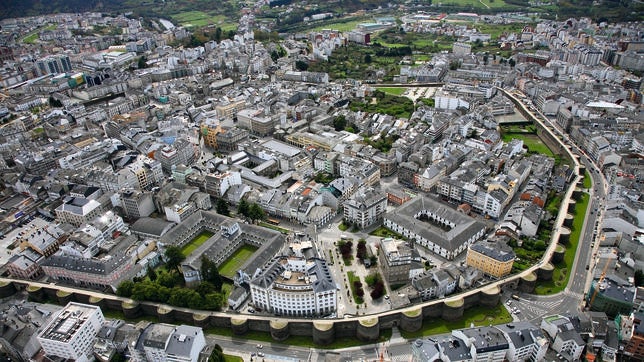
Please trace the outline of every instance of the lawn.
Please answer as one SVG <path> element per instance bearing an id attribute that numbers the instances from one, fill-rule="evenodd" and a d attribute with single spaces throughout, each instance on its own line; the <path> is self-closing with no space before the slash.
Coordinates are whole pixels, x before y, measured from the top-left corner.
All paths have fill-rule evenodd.
<path id="1" fill-rule="evenodd" d="M 448 333 L 456 329 L 469 328 L 472 324 L 475 326 L 482 326 L 502 324 L 511 322 L 512 318 L 510 314 L 502 304 L 500 304 L 493 308 L 487 308 L 479 306 L 470 308 L 464 311 L 462 320 L 452 322 L 448 322 L 438 318 L 430 320 L 426 318 L 423 322 L 423 326 L 419 331 L 413 332 L 407 332 L 401 329 L 400 331 L 403 338 L 410 339 L 414 339 L 431 335 Z"/>
<path id="2" fill-rule="evenodd" d="M 583 192 L 581 200 L 577 201 L 575 208 L 575 216 L 571 230 L 570 243 L 566 245 L 566 251 L 564 255 L 564 259 L 561 263 L 555 264 L 555 268 L 552 281 L 540 281 L 535 289 L 535 294 L 540 295 L 546 295 L 558 293 L 564 289 L 568 283 L 570 271 L 573 265 L 574 259 L 585 217 L 589 201 L 589 195 Z"/>
<path id="3" fill-rule="evenodd" d="M 263 222 L 259 222 L 258 225 L 263 227 L 271 229 L 282 233 L 283 234 L 287 234 L 291 231 L 290 230 L 285 228 L 274 225 L 267 223 Z"/>
<path id="4" fill-rule="evenodd" d="M 57 24 L 53 24 L 47 26 L 43 28 L 40 28 L 32 32 L 23 38 L 21 42 L 29 44 L 34 44 L 39 38 L 39 32 L 46 30 L 53 30 L 57 29 Z"/>
<path id="5" fill-rule="evenodd" d="M 213 16 L 201 11 L 196 10 L 192 11 L 183 12 L 171 15 L 171 18 L 179 23 L 184 26 L 189 27 L 201 27 L 209 25 L 214 25 L 222 23 L 226 20 L 225 16 L 221 15 Z"/>
<path id="6" fill-rule="evenodd" d="M 215 234 L 211 233 L 213 232 L 206 231 L 204 231 L 198 235 L 188 243 L 182 247 L 181 251 L 183 255 L 187 257 L 206 241 Z"/>
<path id="7" fill-rule="evenodd" d="M 241 267 L 257 249 L 257 247 L 250 245 L 245 244 L 237 250 L 224 262 L 220 265 L 219 270 L 220 274 L 225 277 L 232 278 L 235 274 Z"/>
<path id="8" fill-rule="evenodd" d="M 224 354 L 224 362 L 243 362 L 243 359 L 240 357 L 232 355 Z"/>
<path id="9" fill-rule="evenodd" d="M 354 301 L 357 305 L 363 304 L 364 302 L 363 298 L 358 296 L 357 297 L 356 290 L 354 284 L 355 281 L 360 281 L 360 277 L 355 275 L 356 274 L 352 271 L 348 271 L 347 273 L 348 279 L 348 283 L 349 283 L 352 295 L 353 295 Z"/>
<path id="10" fill-rule="evenodd" d="M 383 226 L 382 226 L 369 233 L 369 235 L 383 237 L 390 237 L 398 239 L 403 239 L 402 235 L 396 233 L 390 230 Z"/>
<path id="11" fill-rule="evenodd" d="M 588 170 L 585 170 L 584 174 L 583 183 L 583 188 L 588 189 L 592 188 L 592 180 Z"/>
<path id="12" fill-rule="evenodd" d="M 523 140 L 524 144 L 527 148 L 529 152 L 534 152 L 546 155 L 554 158 L 555 156 L 553 153 L 538 136 L 534 134 L 514 133 L 503 133 L 502 138 L 504 142 L 508 142 L 513 139 L 518 139 Z"/>
<path id="13" fill-rule="evenodd" d="M 376 89 L 392 95 L 399 96 L 400 96 L 407 91 L 407 88 L 403 87 L 377 87 Z"/>
<path id="14" fill-rule="evenodd" d="M 476 0 L 441 0 L 435 4 L 442 5 L 455 5 L 464 7 L 467 6 L 471 6 L 477 8 L 482 8 L 486 9 L 493 8 L 499 8 L 511 6 L 507 4 L 502 0 L 480 0 L 482 1 Z"/>
<path id="15" fill-rule="evenodd" d="M 335 30 L 342 32 L 345 32 L 353 30 L 357 27 L 356 26 L 362 23 L 368 22 L 373 19 L 363 18 L 358 19 L 354 18 L 350 18 L 345 21 L 340 20 L 332 21 L 323 24 L 310 29 L 311 32 L 314 32 L 328 29 Z"/>

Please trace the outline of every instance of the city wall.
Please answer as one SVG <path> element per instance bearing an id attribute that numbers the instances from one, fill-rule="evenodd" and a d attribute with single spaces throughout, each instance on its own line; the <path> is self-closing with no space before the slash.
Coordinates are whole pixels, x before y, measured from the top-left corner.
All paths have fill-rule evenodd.
<path id="1" fill-rule="evenodd" d="M 355 337 L 364 342 L 373 342 L 379 339 L 382 331 L 396 327 L 408 332 L 414 332 L 421 329 L 424 321 L 432 321 L 441 318 L 448 321 L 458 320 L 466 309 L 479 305 L 490 307 L 496 306 L 500 302 L 501 286 L 490 286 L 479 291 L 467 292 L 442 300 L 436 300 L 398 310 L 386 312 L 376 315 L 369 315 L 340 319 L 292 319 L 270 316 L 248 315 L 193 310 L 149 302 L 140 302 L 112 295 L 74 289 L 58 285 L 16 280 L 2 280 L 0 284 L 0 297 L 7 297 L 25 289 L 31 301 L 56 303 L 62 305 L 72 302 L 76 302 L 100 306 L 104 310 L 122 313 L 126 319 L 145 317 L 155 318 L 164 323 L 187 324 L 198 326 L 206 329 L 213 327 L 231 329 L 234 335 L 242 336 L 251 331 L 269 333 L 275 341 L 283 341 L 292 336 L 309 336 L 317 345 L 326 345 L 345 337 Z"/>

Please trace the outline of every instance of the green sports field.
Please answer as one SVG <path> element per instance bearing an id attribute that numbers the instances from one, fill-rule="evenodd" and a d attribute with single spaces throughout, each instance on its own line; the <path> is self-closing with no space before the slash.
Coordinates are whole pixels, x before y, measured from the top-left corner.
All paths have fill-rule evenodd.
<path id="1" fill-rule="evenodd" d="M 257 249 L 257 247 L 249 245 L 244 245 L 236 251 L 219 267 L 219 271 L 221 275 L 226 277 L 231 278 L 235 275 L 236 271 L 240 269 L 242 265 L 246 262 Z"/>

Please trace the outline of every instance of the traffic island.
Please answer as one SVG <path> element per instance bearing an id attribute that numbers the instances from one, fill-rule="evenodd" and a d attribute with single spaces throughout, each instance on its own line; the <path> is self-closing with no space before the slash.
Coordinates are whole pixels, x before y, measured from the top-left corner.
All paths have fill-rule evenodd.
<path id="1" fill-rule="evenodd" d="M 321 321 L 314 321 L 313 326 L 312 334 L 313 342 L 317 345 L 329 345 L 335 341 L 335 331 L 333 322 Z"/>

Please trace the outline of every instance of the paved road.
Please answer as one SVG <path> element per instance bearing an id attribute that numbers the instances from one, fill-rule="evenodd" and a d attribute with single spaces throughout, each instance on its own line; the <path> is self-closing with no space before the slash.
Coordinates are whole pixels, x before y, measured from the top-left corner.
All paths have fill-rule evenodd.
<path id="1" fill-rule="evenodd" d="M 593 187 L 587 190 L 590 196 L 589 206 L 585 212 L 585 217 L 576 252 L 568 285 L 563 292 L 548 296 L 540 296 L 528 294 L 520 295 L 520 300 L 511 302 L 513 307 L 517 307 L 521 311 L 517 318 L 539 324 L 544 315 L 578 311 L 583 308 L 584 294 L 592 280 L 592 274 L 593 264 L 591 260 L 599 245 L 594 236 L 601 222 L 599 213 L 603 208 L 607 186 L 606 182 L 599 169 L 594 162 L 586 157 L 576 145 L 569 143 L 570 148 L 581 156 L 580 161 L 588 170 L 592 180 Z M 555 122 L 551 121 L 541 113 L 524 108 L 546 126 L 549 133 L 559 138 L 568 139 L 568 137 Z M 506 305 L 510 296 L 505 294 Z"/>

